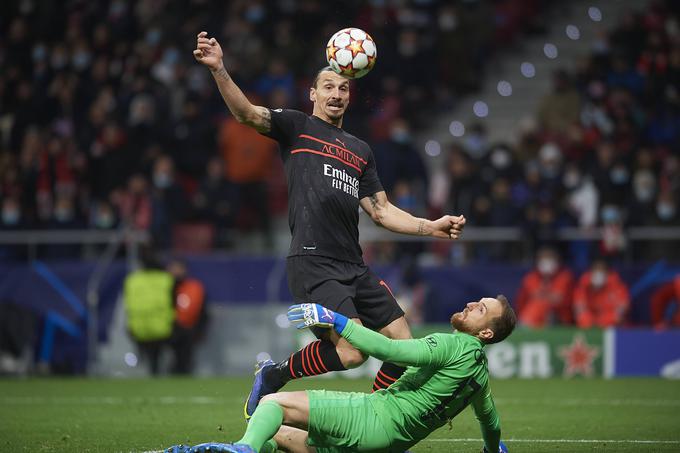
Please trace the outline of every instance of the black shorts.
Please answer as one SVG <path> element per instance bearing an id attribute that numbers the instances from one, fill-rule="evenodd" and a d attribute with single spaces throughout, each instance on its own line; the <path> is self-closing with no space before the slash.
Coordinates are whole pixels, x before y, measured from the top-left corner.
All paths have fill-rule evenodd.
<path id="1" fill-rule="evenodd" d="M 360 319 L 364 326 L 373 330 L 379 330 L 404 315 L 387 284 L 373 273 L 366 265 L 342 261 L 327 257 L 306 255 L 288 257 L 287 262 L 288 285 L 296 303 L 316 303 L 345 316 Z M 320 332 L 313 331 L 318 337 Z"/>

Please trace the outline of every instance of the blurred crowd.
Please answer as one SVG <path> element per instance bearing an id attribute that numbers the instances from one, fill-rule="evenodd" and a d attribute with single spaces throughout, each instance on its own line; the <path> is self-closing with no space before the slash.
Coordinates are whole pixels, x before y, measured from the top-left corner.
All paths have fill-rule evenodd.
<path id="1" fill-rule="evenodd" d="M 557 239 L 561 227 L 578 227 L 585 230 L 603 226 L 604 236 L 600 243 L 584 252 L 590 256 L 603 255 L 615 258 L 631 251 L 624 232 L 626 228 L 634 226 L 680 226 L 678 203 L 680 196 L 680 3 L 656 1 L 645 11 L 628 11 L 617 26 L 594 41 L 590 55 L 578 61 L 574 71 L 561 70 L 553 74 L 553 90 L 542 99 L 534 119 L 523 122 L 516 145 L 489 142 L 483 124 L 473 125 L 462 140 L 451 149 L 447 168 L 435 176 L 429 205 L 445 211 L 465 213 L 471 225 L 496 226 L 521 225 L 534 248 Z M 667 241 L 649 241 L 632 250 L 635 259 L 678 258 L 678 247 Z M 512 247 L 495 244 L 476 253 L 493 258 L 506 258 L 517 252 Z"/>
<path id="2" fill-rule="evenodd" d="M 291 1 L 129 0 L 45 2 L 21 0 L 0 5 L 0 229 L 113 229 L 123 225 L 149 230 L 157 246 L 193 249 L 231 248 L 230 230 L 259 231 L 270 249 L 274 221 L 286 215 L 285 183 L 274 143 L 235 122 L 228 114 L 207 71 L 191 59 L 196 32 L 206 30 L 223 44 L 226 67 L 255 104 L 309 110 L 307 95 L 312 75 L 323 63 L 325 41 L 338 29 L 349 24 L 366 29 L 378 43 L 380 62 L 372 74 L 357 84 L 346 128 L 372 144 L 383 184 L 395 204 L 416 214 L 464 213 L 472 226 L 523 226 L 533 249 L 555 240 L 561 227 L 605 227 L 605 236 L 595 251 L 615 258 L 630 249 L 623 231 L 629 226 L 666 226 L 680 223 L 677 201 L 680 196 L 680 41 L 679 4 L 670 0 L 652 2 L 646 11 L 629 11 L 615 29 L 602 33 L 574 71 L 554 73 L 554 88 L 542 101 L 534 120 L 524 123 L 518 144 L 490 143 L 483 124 L 468 125 L 465 136 L 448 150 L 448 165 L 431 175 L 411 137 L 433 114 L 450 110 L 459 96 L 479 89 L 489 56 L 531 34 L 541 33 L 552 2 L 510 0 L 438 2 L 432 0 L 348 2 Z M 468 250 L 471 259 L 511 259 L 525 252 L 514 245 L 495 243 Z M 680 253 L 659 240 L 636 251 L 636 257 L 652 259 Z M 424 245 L 400 244 L 398 252 L 417 253 Z M 594 256 L 592 249 L 574 253 Z"/>
<path id="3" fill-rule="evenodd" d="M 356 85 L 349 129 L 372 142 L 384 162 L 386 188 L 399 192 L 400 165 L 416 164 L 408 176 L 423 189 L 428 179 L 418 153 L 410 146 L 410 130 L 428 116 L 413 114 L 450 106 L 455 97 L 478 87 L 485 57 L 524 34 L 539 32 L 544 2 L 511 0 L 492 2 L 470 1 L 454 5 L 431 1 L 406 2 L 344 1 L 341 8 L 332 2 L 239 0 L 225 2 L 215 1 L 119 0 L 48 2 L 21 0 L 0 5 L 0 196 L 2 207 L 0 229 L 113 229 L 122 224 L 149 230 L 158 246 L 230 247 L 229 229 L 260 230 L 270 247 L 272 220 L 286 215 L 285 184 L 273 143 L 236 123 L 227 113 L 207 70 L 194 62 L 191 54 L 198 31 L 206 30 L 223 44 L 227 68 L 254 103 L 309 110 L 307 95 L 312 76 L 324 63 L 324 46 L 329 36 L 347 23 L 367 29 L 380 45 L 380 63 L 373 76 Z M 394 143 L 404 148 L 398 164 L 389 165 Z M 421 70 L 425 59 L 437 70 Z"/>

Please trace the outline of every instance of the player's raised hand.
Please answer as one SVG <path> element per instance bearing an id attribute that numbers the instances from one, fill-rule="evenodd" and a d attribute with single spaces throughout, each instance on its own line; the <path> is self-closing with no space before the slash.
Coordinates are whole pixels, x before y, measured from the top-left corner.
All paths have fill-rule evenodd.
<path id="1" fill-rule="evenodd" d="M 219 70 L 223 65 L 223 52 L 220 45 L 215 38 L 208 38 L 207 32 L 203 31 L 197 35 L 197 43 L 196 48 L 193 52 L 195 59 L 199 62 L 205 65 L 210 69 L 214 71 Z"/>
<path id="2" fill-rule="evenodd" d="M 334 328 L 340 333 L 347 323 L 348 318 L 332 311 L 320 305 L 312 303 L 305 303 L 290 306 L 287 315 L 290 322 L 298 329 L 302 329 L 314 327 L 329 328 Z"/>
<path id="3" fill-rule="evenodd" d="M 434 237 L 454 240 L 459 238 L 463 231 L 466 221 L 465 216 L 458 216 L 446 215 L 432 222 L 433 223 L 434 229 L 431 234 Z"/>

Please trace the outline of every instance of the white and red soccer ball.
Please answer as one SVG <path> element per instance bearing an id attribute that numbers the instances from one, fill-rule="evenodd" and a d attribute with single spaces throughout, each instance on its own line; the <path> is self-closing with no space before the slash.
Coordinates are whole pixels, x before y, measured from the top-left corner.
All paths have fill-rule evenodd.
<path id="1" fill-rule="evenodd" d="M 356 28 L 345 28 L 335 33 L 330 39 L 326 47 L 326 56 L 329 66 L 337 73 L 347 78 L 356 79 L 365 76 L 374 66 L 377 56 L 377 48 L 372 38 L 363 30 Z"/>

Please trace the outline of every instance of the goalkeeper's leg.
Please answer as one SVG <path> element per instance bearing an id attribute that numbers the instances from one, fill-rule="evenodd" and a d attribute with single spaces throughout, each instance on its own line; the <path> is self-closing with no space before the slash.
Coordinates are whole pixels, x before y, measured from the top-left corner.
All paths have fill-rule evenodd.
<path id="1" fill-rule="evenodd" d="M 276 392 L 291 380 L 306 377 L 318 375 L 333 371 L 340 371 L 356 367 L 365 362 L 366 356 L 360 352 L 334 331 L 320 330 L 318 335 L 320 339 L 309 344 L 300 350 L 294 353 L 287 359 L 275 364 L 271 362 L 258 364 L 253 387 L 245 403 L 244 414 L 247 420 L 251 417 L 258 403 L 263 396 Z M 361 324 L 360 320 L 355 317 L 354 321 Z"/>
<path id="2" fill-rule="evenodd" d="M 309 401 L 306 391 L 288 392 L 265 396 L 260 403 L 250 419 L 246 432 L 236 445 L 247 445 L 260 453 L 266 444 L 265 451 L 273 446 L 271 441 L 284 424 L 302 429 L 307 428 L 309 421 Z M 286 443 L 290 445 L 296 444 L 303 438 L 295 436 Z M 285 437 L 278 436 L 282 441 Z M 292 451 L 302 451 L 296 449 Z"/>

